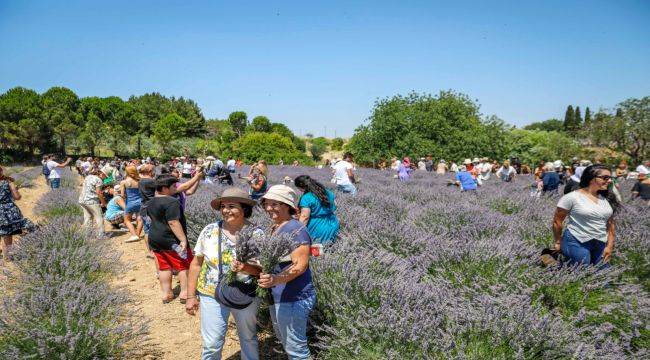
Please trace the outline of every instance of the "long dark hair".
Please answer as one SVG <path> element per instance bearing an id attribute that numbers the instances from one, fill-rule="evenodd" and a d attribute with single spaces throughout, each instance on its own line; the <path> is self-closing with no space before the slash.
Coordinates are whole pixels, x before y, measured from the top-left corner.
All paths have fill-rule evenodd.
<path id="1" fill-rule="evenodd" d="M 294 184 L 299 188 L 303 190 L 305 194 L 310 192 L 314 194 L 321 202 L 324 206 L 329 208 L 331 205 L 330 201 L 327 195 L 326 188 L 320 183 L 307 175 L 300 175 L 294 179 Z"/>
<path id="2" fill-rule="evenodd" d="M 606 170 L 612 172 L 607 166 L 600 164 L 595 164 L 597 165 L 592 165 L 585 168 L 581 176 L 579 184 L 579 188 L 587 188 L 593 179 L 597 177 L 601 171 Z M 617 213 L 620 207 L 620 203 L 618 201 L 616 197 L 608 188 L 607 190 L 599 190 L 598 194 L 602 196 L 607 200 L 614 211 L 614 213 Z"/>

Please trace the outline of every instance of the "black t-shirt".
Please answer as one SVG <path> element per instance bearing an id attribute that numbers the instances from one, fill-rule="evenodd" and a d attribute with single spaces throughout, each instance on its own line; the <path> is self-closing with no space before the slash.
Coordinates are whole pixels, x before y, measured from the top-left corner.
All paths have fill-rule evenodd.
<path id="1" fill-rule="evenodd" d="M 155 194 L 155 183 L 154 179 L 148 178 L 141 178 L 139 182 L 138 189 L 139 187 L 140 194 L 142 201 L 140 215 L 143 216 L 147 215 L 146 211 L 149 201 L 154 198 Z"/>
<path id="2" fill-rule="evenodd" d="M 645 184 L 640 181 L 637 181 L 634 185 L 631 191 L 634 192 L 638 192 L 641 199 L 646 200 L 650 200 L 650 184 Z"/>
<path id="3" fill-rule="evenodd" d="M 149 244 L 152 250 L 157 251 L 173 250 L 172 245 L 180 243 L 179 239 L 175 236 L 170 227 L 167 221 L 175 220 L 179 220 L 183 227 L 183 231 L 186 232 L 184 215 L 180 207 L 180 203 L 176 198 L 168 196 L 158 196 L 150 200 L 147 209 L 147 213 L 151 219 L 151 228 L 149 234 Z"/>

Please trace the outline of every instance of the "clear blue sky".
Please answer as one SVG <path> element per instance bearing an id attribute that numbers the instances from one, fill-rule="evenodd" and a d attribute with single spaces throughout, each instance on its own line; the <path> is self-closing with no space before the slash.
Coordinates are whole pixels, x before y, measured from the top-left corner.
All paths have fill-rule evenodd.
<path id="1" fill-rule="evenodd" d="M 273 121 L 284 122 L 296 132 L 322 134 L 327 126 L 327 136 L 348 135 L 369 116 L 375 99 L 411 91 L 435 93 L 443 89 L 454 89 L 478 100 L 485 115 L 494 114 L 517 126 L 552 117 L 562 117 L 568 103 L 593 108 L 610 107 L 627 98 L 650 95 L 650 1 L 477 1 L 473 2 L 433 1 L 291 1 L 56 1 L 0 0 L 0 92 L 19 85 L 42 92 L 53 86 L 67 86 L 81 96 L 122 96 L 157 91 L 166 95 L 183 96 L 196 100 L 207 118 L 225 118 L 231 111 L 244 110 L 251 117 L 264 114 Z"/>

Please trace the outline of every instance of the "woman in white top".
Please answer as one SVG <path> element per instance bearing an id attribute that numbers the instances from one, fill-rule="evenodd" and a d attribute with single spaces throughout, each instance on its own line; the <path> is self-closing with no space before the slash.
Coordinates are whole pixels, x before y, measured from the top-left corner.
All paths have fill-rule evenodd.
<path id="1" fill-rule="evenodd" d="M 553 222 L 553 230 L 556 250 L 561 250 L 563 255 L 568 258 L 570 264 L 578 263 L 586 265 L 602 263 L 607 263 L 611 256 L 614 245 L 614 239 L 615 229 L 614 216 L 620 206 L 615 196 L 608 189 L 611 182 L 611 172 L 605 165 L 592 165 L 585 169 L 580 180 L 579 189 L 563 196 L 558 203 Z M 569 221 L 563 234 L 563 222 L 568 215 Z"/>
<path id="2" fill-rule="evenodd" d="M 515 168 L 510 165 L 510 161 L 509 160 L 505 160 L 502 167 L 496 172 L 496 176 L 500 178 L 502 181 L 509 182 L 513 180 L 516 175 L 516 171 Z"/>

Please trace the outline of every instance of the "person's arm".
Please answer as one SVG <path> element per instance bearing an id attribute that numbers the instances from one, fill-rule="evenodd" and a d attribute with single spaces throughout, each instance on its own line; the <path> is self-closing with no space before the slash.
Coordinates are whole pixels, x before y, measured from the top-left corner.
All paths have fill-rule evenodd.
<path id="1" fill-rule="evenodd" d="M 180 245 L 182 250 L 186 250 L 188 244 L 186 236 L 184 232 L 181 224 L 179 220 L 169 220 L 168 223 L 169 226 L 176 238 L 180 240 Z"/>
<path id="2" fill-rule="evenodd" d="M 56 167 L 63 168 L 64 168 L 70 163 L 71 159 L 72 158 L 67 158 L 65 162 L 60 164 L 58 162 L 56 166 Z"/>
<path id="3" fill-rule="evenodd" d="M 19 200 L 21 199 L 21 195 L 18 189 L 13 182 L 10 182 L 9 185 L 13 200 Z"/>
<path id="4" fill-rule="evenodd" d="M 350 168 L 348 169 L 347 170 L 347 174 L 351 182 L 354 184 L 356 183 L 356 180 L 353 173 L 351 168 Z"/>
<path id="5" fill-rule="evenodd" d="M 194 177 L 193 177 L 188 181 L 179 185 L 176 190 L 178 191 L 176 192 L 186 192 L 186 195 L 190 195 L 192 194 L 188 194 L 189 190 L 197 183 L 198 183 L 202 174 L 200 171 L 196 173 Z"/>
<path id="6" fill-rule="evenodd" d="M 640 187 L 639 182 L 636 182 L 631 190 L 632 196 L 633 199 L 638 197 L 640 194 Z"/>
<path id="7" fill-rule="evenodd" d="M 115 199 L 115 203 L 119 206 L 124 210 L 126 207 L 126 205 L 124 199 L 120 196 L 119 196 Z"/>
<path id="8" fill-rule="evenodd" d="M 258 285 L 263 288 L 270 288 L 276 285 L 290 282 L 302 274 L 307 270 L 309 263 L 310 251 L 310 247 L 307 243 L 303 245 L 301 245 L 290 254 L 292 264 L 279 274 L 274 275 L 261 273 L 258 281 Z"/>
<path id="9" fill-rule="evenodd" d="M 251 188 L 256 191 L 260 191 L 262 188 L 265 182 L 265 179 L 261 176 L 259 176 L 257 180 L 259 180 L 251 183 Z M 261 182 L 260 180 L 261 177 Z"/>
<path id="10" fill-rule="evenodd" d="M 125 186 L 126 180 L 123 180 L 120 184 L 120 196 L 124 199 L 126 199 L 126 184 Z"/>
<path id="11" fill-rule="evenodd" d="M 106 201 L 103 194 L 102 190 L 101 181 L 100 184 L 95 188 L 96 194 L 97 194 L 99 198 L 100 204 L 102 207 L 106 207 L 107 202 Z"/>
<path id="12" fill-rule="evenodd" d="M 552 227 L 554 239 L 554 250 L 560 250 L 563 226 L 564 221 L 569 212 L 569 211 L 559 207 L 557 207 L 554 215 Z"/>
<path id="13" fill-rule="evenodd" d="M 498 177 L 500 177 L 503 169 L 503 167 L 501 167 L 497 170 L 496 175 Z"/>
<path id="14" fill-rule="evenodd" d="M 608 239 L 607 244 L 603 252 L 603 262 L 609 262 L 613 251 L 615 238 L 615 221 L 612 215 L 609 219 L 607 223 L 607 233 Z"/>
<path id="15" fill-rule="evenodd" d="M 198 279 L 200 273 L 204 258 L 202 255 L 196 255 L 191 262 L 188 272 L 187 292 L 186 305 L 185 303 L 186 311 L 189 315 L 195 315 L 199 307 L 198 302 L 196 298 L 196 290 Z"/>
<path id="16" fill-rule="evenodd" d="M 309 207 L 302 207 L 300 211 L 299 217 L 299 221 L 302 222 L 306 227 L 308 223 L 310 218 L 311 210 Z"/>

